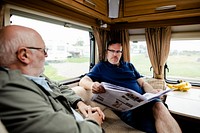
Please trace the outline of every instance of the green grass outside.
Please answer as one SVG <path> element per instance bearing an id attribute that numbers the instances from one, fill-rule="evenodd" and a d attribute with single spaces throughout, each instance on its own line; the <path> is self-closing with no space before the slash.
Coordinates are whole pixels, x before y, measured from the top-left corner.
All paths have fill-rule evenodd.
<path id="1" fill-rule="evenodd" d="M 179 56 L 181 55 L 177 56 L 169 56 L 168 61 L 169 59 L 168 63 L 169 71 L 169 75 L 180 76 L 180 77 L 184 77 L 199 78 L 200 80 L 200 60 L 198 63 L 198 58 L 200 58 L 200 55 L 191 56 L 183 55 Z"/>
<path id="2" fill-rule="evenodd" d="M 45 66 L 45 70 L 44 74 L 46 75 L 51 79 L 55 81 L 61 81 L 71 78 L 71 77 L 66 76 L 68 75 L 62 76 L 58 74 L 58 70 L 50 65 L 50 63 L 47 63 Z M 82 57 L 80 58 L 68 58 L 64 61 L 66 62 L 75 63 L 79 63 L 88 62 L 89 58 L 87 57 Z M 62 61 L 61 63 L 63 63 Z"/>
<path id="3" fill-rule="evenodd" d="M 67 57 L 66 62 L 76 63 L 79 63 L 88 62 L 89 58 L 90 57 L 81 57 L 79 58 L 68 58 Z"/>
<path id="4" fill-rule="evenodd" d="M 132 56 L 131 60 L 131 64 L 132 62 L 133 64 L 137 70 L 139 73 L 140 71 L 140 74 L 148 76 L 152 76 L 153 70 L 153 69 L 150 71 L 151 64 L 149 58 L 147 56 L 140 54 L 141 55 L 136 55 Z"/>
<path id="5" fill-rule="evenodd" d="M 47 77 L 48 75 L 48 79 L 49 78 L 52 80 L 57 81 L 61 81 L 66 79 L 66 77 L 58 75 L 57 72 L 57 70 L 53 67 L 50 65 L 45 65 L 45 72 L 44 73 Z"/>
<path id="6" fill-rule="evenodd" d="M 198 78 L 200 81 L 200 55 L 196 55 L 192 56 L 188 55 L 173 55 L 168 57 L 168 61 L 167 63 L 169 70 L 167 73 L 168 76 L 185 77 L 194 78 Z M 132 57 L 132 61 L 136 68 L 141 74 L 148 75 L 152 75 L 152 71 L 150 72 L 149 70 L 151 65 L 148 57 L 147 57 L 143 55 L 135 55 Z"/>
<path id="7" fill-rule="evenodd" d="M 167 72 L 167 76 L 178 77 L 182 77 L 195 78 L 198 80 L 200 80 L 200 63 L 198 60 L 200 57 L 200 55 L 191 56 L 187 55 L 172 55 L 168 57 L 168 61 L 167 64 L 169 68 L 169 72 Z M 153 69 L 150 71 L 151 64 L 148 57 L 144 55 L 135 55 L 130 59 L 132 59 L 131 61 L 139 72 L 143 75 L 152 76 L 153 70 Z M 48 75 L 51 79 L 55 79 L 58 81 L 69 79 L 65 76 L 61 76 L 57 74 L 57 70 L 50 65 L 45 65 L 45 75 Z M 65 61 L 67 62 L 76 63 L 81 63 L 86 62 L 90 59 L 86 58 L 69 58 Z"/>

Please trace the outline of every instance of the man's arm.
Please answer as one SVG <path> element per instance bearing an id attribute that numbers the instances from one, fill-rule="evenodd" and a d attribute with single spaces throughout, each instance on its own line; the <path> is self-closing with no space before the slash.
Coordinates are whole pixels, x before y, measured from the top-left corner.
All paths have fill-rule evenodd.
<path id="1" fill-rule="evenodd" d="M 103 119 L 104 121 L 105 116 L 101 109 L 98 107 L 91 107 L 90 105 L 86 105 L 82 100 L 80 96 L 79 96 L 70 88 L 66 85 L 63 85 L 59 87 L 59 89 L 64 96 L 69 100 L 72 105 L 72 106 L 74 109 L 77 108 L 79 109 L 80 113 L 82 113 L 87 120 L 92 120 L 96 122 L 100 125 L 101 125 L 102 121 Z M 93 113 L 88 113 L 91 112 Z"/>
<path id="2" fill-rule="evenodd" d="M 142 78 L 138 78 L 140 79 L 137 79 L 138 84 L 139 82 L 140 87 L 144 89 L 145 92 L 152 93 L 156 93 L 160 91 L 161 90 L 154 89 L 150 84 L 143 80 L 145 79 Z"/>
<path id="3" fill-rule="evenodd" d="M 101 133 L 102 131 L 101 127 L 95 122 L 90 120 L 82 121 L 76 121 L 70 111 L 61 104 L 57 100 L 55 96 L 49 96 L 44 93 L 40 88 L 40 87 L 33 82 L 29 80 L 17 73 L 19 71 L 13 71 L 9 73 L 13 75 L 7 75 L 7 73 L 0 71 L 0 75 L 5 75 L 0 78 L 0 87 L 1 85 L 0 101 L 1 111 L 0 116 L 2 121 L 5 125 L 9 132 L 39 132 L 46 133 L 53 132 L 57 133 L 57 132 L 61 133 L 72 132 L 82 133 L 89 132 Z M 91 116 L 98 117 L 98 113 L 89 112 Z M 12 77 L 9 81 L 9 77 Z"/>
<path id="4" fill-rule="evenodd" d="M 98 82 L 93 82 L 91 78 L 89 76 L 85 76 L 80 80 L 79 85 L 81 86 L 87 90 L 92 90 L 92 93 L 105 93 L 106 92 L 103 86 Z"/>
<path id="5" fill-rule="evenodd" d="M 75 120 L 73 116 L 69 113 L 64 113 L 64 111 L 62 111 L 62 106 L 58 105 L 55 101 L 54 103 L 57 105 L 53 106 L 56 108 L 55 110 L 52 108 L 50 103 L 45 100 L 40 93 L 35 90 L 31 90 L 29 87 L 23 89 L 19 88 L 20 89 L 12 87 L 7 87 L 2 91 L 7 94 L 5 100 L 1 95 L 0 102 L 1 100 L 0 105 L 4 105 L 5 107 L 1 109 L 2 114 L 6 114 L 5 115 L 1 115 L 2 120 L 6 120 L 13 119 L 13 121 L 6 121 L 6 125 L 9 126 L 9 130 L 11 133 L 14 129 L 17 132 L 34 132 L 32 131 L 45 133 L 54 132 L 58 132 L 62 133 L 71 132 L 94 132 L 98 133 L 102 132 L 100 126 L 93 122 L 89 120 L 81 122 Z M 96 113 L 90 113 L 92 118 L 95 118 L 91 120 L 93 120 L 98 118 L 98 114 Z M 8 93 L 6 93 L 6 89 L 10 91 L 12 91 Z M 100 118 L 98 124 L 101 124 L 101 122 Z"/>
<path id="6" fill-rule="evenodd" d="M 93 83 L 94 83 L 90 77 L 89 76 L 85 76 L 80 80 L 79 85 L 81 86 L 87 90 L 91 90 L 92 88 Z"/>

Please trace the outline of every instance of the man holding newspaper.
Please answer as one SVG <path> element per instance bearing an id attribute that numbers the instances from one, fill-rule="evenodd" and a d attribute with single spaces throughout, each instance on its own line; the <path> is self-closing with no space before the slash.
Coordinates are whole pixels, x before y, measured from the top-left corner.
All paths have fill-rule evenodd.
<path id="1" fill-rule="evenodd" d="M 153 87 L 143 80 L 140 74 L 133 65 L 133 64 L 123 61 L 122 56 L 122 43 L 115 41 L 110 41 L 107 46 L 107 51 L 106 53 L 107 61 L 103 61 L 94 66 L 88 74 L 82 78 L 79 84 L 86 89 L 91 89 L 93 93 L 105 93 L 106 91 L 100 82 L 105 82 L 131 89 L 131 90 L 135 91 L 140 94 L 143 94 L 147 92 L 152 93 L 158 93 L 159 91 L 152 88 Z M 114 111 L 124 122 L 133 127 L 148 133 L 181 133 L 181 130 L 178 124 L 175 120 L 171 115 L 165 105 L 158 98 L 154 100 L 137 108 L 127 111 L 123 112 L 114 110 Z"/>

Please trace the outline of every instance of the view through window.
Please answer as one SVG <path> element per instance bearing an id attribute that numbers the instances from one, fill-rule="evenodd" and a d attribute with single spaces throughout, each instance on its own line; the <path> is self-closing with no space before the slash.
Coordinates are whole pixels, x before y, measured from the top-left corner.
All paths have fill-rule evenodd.
<path id="1" fill-rule="evenodd" d="M 153 75 L 153 69 L 151 69 L 151 65 L 148 54 L 146 43 L 146 41 L 130 41 L 130 47 L 131 63 L 133 63 L 133 64 L 139 73 L 144 76 L 148 77 L 152 77 Z"/>
<path id="2" fill-rule="evenodd" d="M 169 67 L 169 72 L 165 73 L 167 74 L 167 79 L 174 80 L 184 80 L 193 82 L 198 83 L 196 82 L 200 83 L 200 44 L 200 40 L 172 40 L 170 44 L 170 53 L 167 61 L 168 69 Z"/>
<path id="3" fill-rule="evenodd" d="M 196 83 L 200 83 L 200 40 L 172 40 L 170 43 L 170 50 L 169 55 L 167 60 L 167 64 L 170 71 L 166 71 L 166 79 L 175 81 L 179 80 L 183 80 Z M 143 76 L 152 77 L 153 75 L 153 67 L 150 72 L 150 70 L 151 64 L 149 58 L 147 49 L 146 45 L 146 41 L 132 41 L 130 42 L 131 50 L 130 48 L 131 58 L 131 63 L 133 63 L 136 68 Z"/>
<path id="4" fill-rule="evenodd" d="M 34 29 L 40 33 L 44 41 L 46 46 L 49 50 L 48 51 L 48 56 L 46 59 L 45 67 L 45 71 L 44 74 L 48 76 L 51 79 L 57 81 L 62 81 L 68 79 L 77 77 L 86 73 L 89 72 L 89 66 L 90 48 L 90 44 L 89 31 L 82 30 L 73 28 L 68 28 L 61 25 L 59 25 L 42 21 L 32 19 L 23 17 L 16 15 L 12 15 L 11 18 L 11 24 L 15 24 L 24 26 L 29 27 Z"/>

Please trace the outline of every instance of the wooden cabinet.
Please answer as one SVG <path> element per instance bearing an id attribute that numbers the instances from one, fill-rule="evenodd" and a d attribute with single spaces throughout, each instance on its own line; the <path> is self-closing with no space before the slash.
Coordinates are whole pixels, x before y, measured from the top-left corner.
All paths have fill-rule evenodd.
<path id="1" fill-rule="evenodd" d="M 64 7 L 68 7 L 74 10 L 75 11 L 81 12 L 85 14 L 87 14 L 94 17 L 105 16 L 105 17 L 109 16 L 106 14 L 108 14 L 107 9 L 107 0 L 97 0 L 99 1 L 95 0 L 55 0 L 53 1 L 63 5 Z"/>
<path id="2" fill-rule="evenodd" d="M 79 3 L 89 8 L 94 10 L 95 11 L 107 16 L 108 12 L 107 14 L 107 0 L 74 0 L 74 1 Z"/>
<path id="3" fill-rule="evenodd" d="M 160 12 L 167 12 L 189 10 L 200 8 L 200 0 L 134 0 L 134 3 L 133 0 L 124 0 L 124 17 L 136 16 L 143 15 L 152 14 L 156 14 Z M 177 6 L 173 9 L 169 10 L 157 11 L 156 8 L 164 6 L 168 6 L 171 5 L 175 5 Z"/>
<path id="4" fill-rule="evenodd" d="M 53 2 L 57 4 L 63 6 L 61 7 L 67 8 L 72 11 L 77 13 L 82 14 L 91 18 L 103 20 L 103 21 L 108 22 L 110 21 L 108 17 L 107 6 L 107 0 L 53 0 Z"/>
<path id="5" fill-rule="evenodd" d="M 101 20 L 110 25 L 114 28 L 119 28 L 119 26 L 122 28 L 132 28 L 145 27 L 150 26 L 148 27 L 163 25 L 198 24 L 200 23 L 200 0 L 120 0 L 120 4 L 119 17 L 110 19 L 108 16 L 108 0 L 36 0 L 32 1 L 28 0 L 2 0 L 6 3 L 24 7 L 30 9 L 49 14 L 64 18 L 85 24 L 95 26 L 99 26 L 99 22 L 96 20 Z M 168 6 L 170 5 L 175 5 L 176 7 L 170 10 L 166 10 L 160 11 L 156 10 L 156 8 L 164 6 Z"/>
<path id="6" fill-rule="evenodd" d="M 123 2 L 122 11 L 123 15 L 118 18 L 114 19 L 112 19 L 112 23 L 116 23 L 111 27 L 114 28 L 118 28 L 116 27 L 125 28 L 136 28 L 145 27 L 166 26 L 172 25 L 191 24 L 199 24 L 200 20 L 200 0 L 123 0 Z M 171 9 L 161 10 L 156 10 L 157 8 L 162 7 L 171 6 L 171 5 L 175 6 L 175 7 Z"/>

